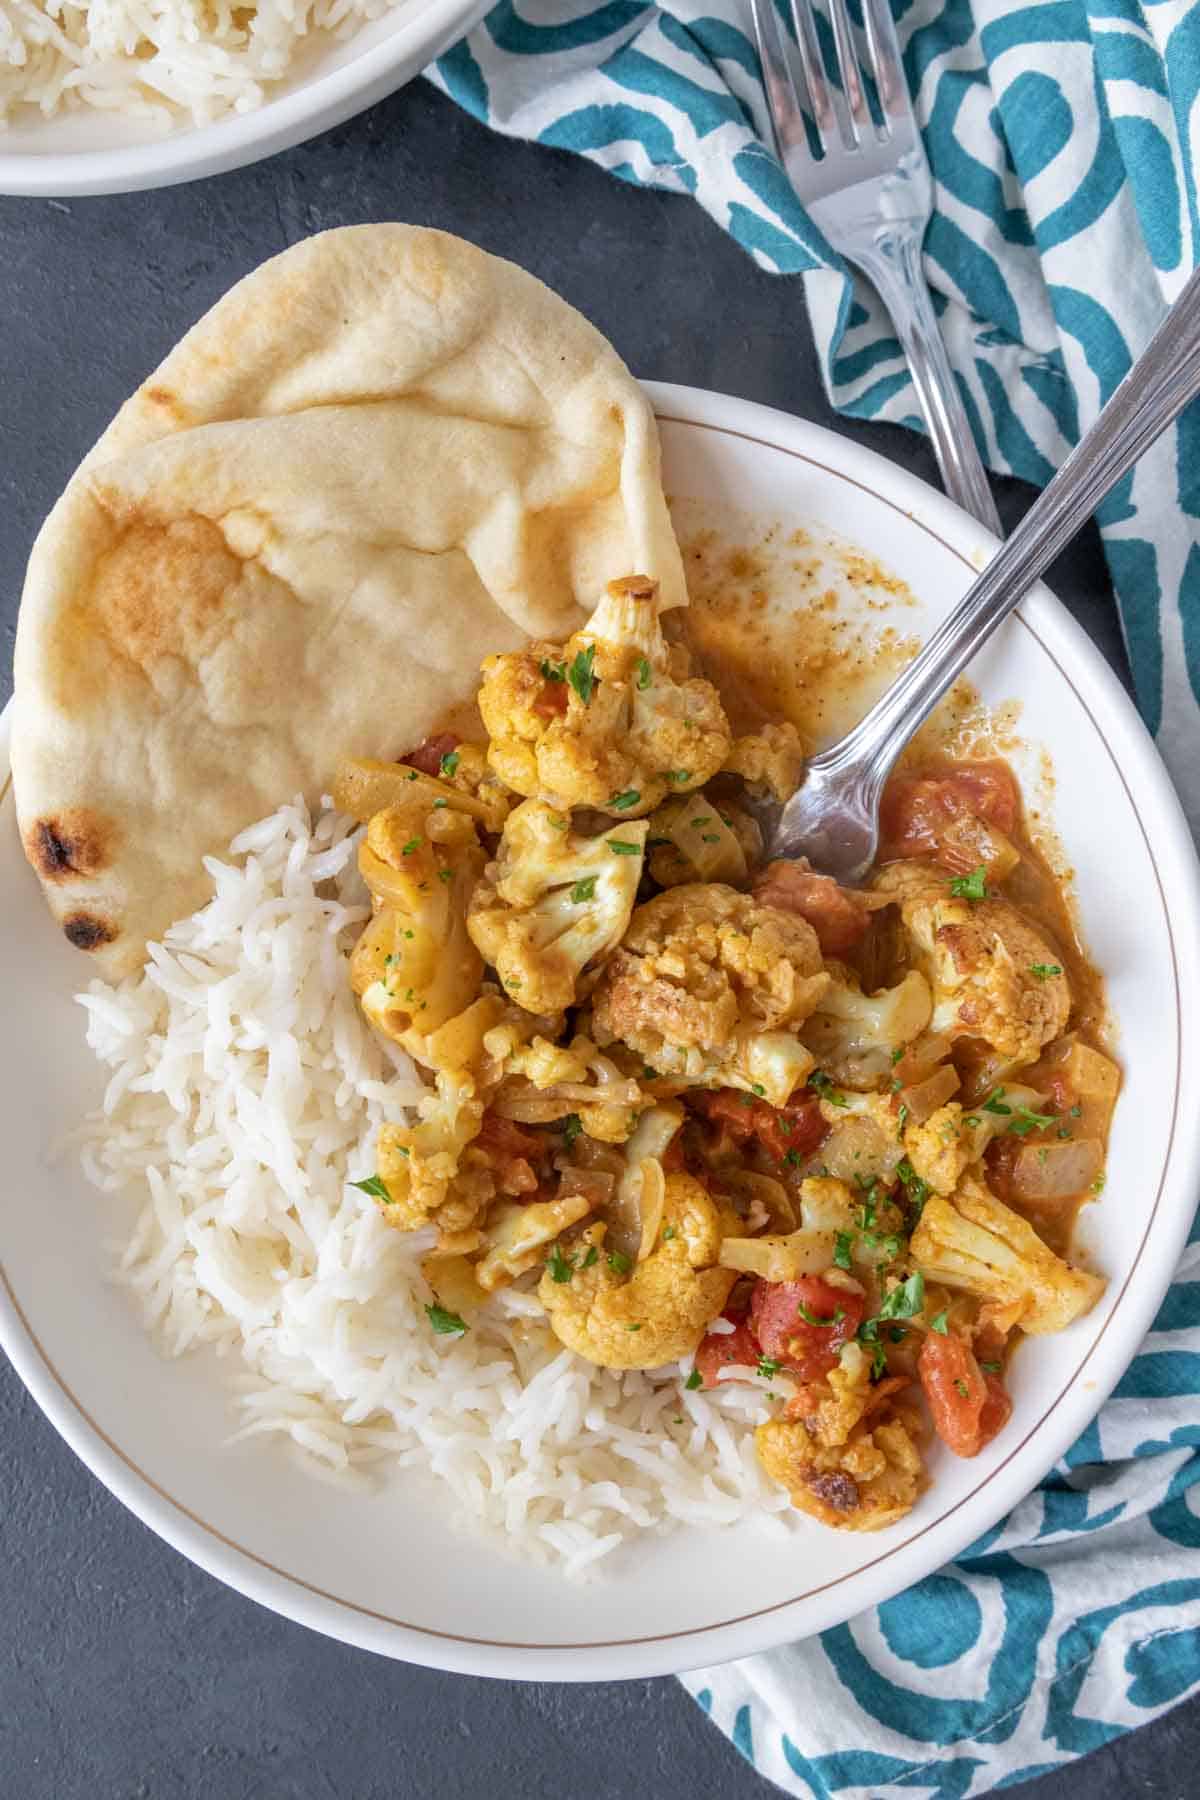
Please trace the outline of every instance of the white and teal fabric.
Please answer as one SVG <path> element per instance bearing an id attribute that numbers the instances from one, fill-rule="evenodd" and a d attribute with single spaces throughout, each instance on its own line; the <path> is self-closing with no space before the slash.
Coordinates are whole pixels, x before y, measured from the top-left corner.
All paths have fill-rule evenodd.
<path id="1" fill-rule="evenodd" d="M 697 1700 L 762 1773 L 804 1800 L 960 1800 L 1009 1788 L 1110 1740 L 1200 1688 L 1200 1239 L 1196 1240 L 1142 1352 L 1093 1426 L 1038 1491 L 954 1565 L 896 1600 L 805 1644 L 686 1678 Z M 893 0 L 909 78 L 937 182 L 937 211 L 926 242 L 926 267 L 979 443 L 990 466 L 1042 484 L 1109 396 L 1200 256 L 1200 3 L 1126 0 Z M 693 195 L 763 267 L 802 279 L 829 392 L 844 413 L 921 427 L 907 370 L 885 314 L 808 221 L 771 153 L 746 0 L 504 0 L 429 72 L 446 93 L 498 130 L 581 152 L 623 179 Z M 1174 774 L 1194 825 L 1200 825 L 1200 411 L 1196 407 L 1105 503 L 1100 519 L 1141 710 Z"/>

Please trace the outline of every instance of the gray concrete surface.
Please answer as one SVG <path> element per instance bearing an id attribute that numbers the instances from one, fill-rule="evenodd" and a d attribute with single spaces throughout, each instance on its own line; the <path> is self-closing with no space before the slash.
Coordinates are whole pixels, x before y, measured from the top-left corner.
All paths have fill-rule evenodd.
<path id="1" fill-rule="evenodd" d="M 506 1800 L 545 1795 L 560 1800 L 750 1800 L 770 1793 L 671 1680 L 570 1688 L 489 1684 L 398 1666 L 316 1637 L 225 1590 L 155 1539 L 94 1481 L 50 1429 L 0 1358 L 0 1800 Z M 493 138 L 420 83 L 324 138 L 248 171 L 158 194 L 69 202 L 0 201 L 0 701 L 10 693 L 11 644 L 24 565 L 34 532 L 75 463 L 140 377 L 234 278 L 296 238 L 331 225 L 389 217 L 444 226 L 527 265 L 591 315 L 639 374 L 727 390 L 832 424 L 932 479 L 928 449 L 900 429 L 846 426 L 832 418 L 823 397 L 797 285 L 761 274 L 688 200 L 633 191 L 568 155 Z M 1181 1800 L 1198 1792 L 1200 1705 L 1194 1704 L 1056 1776 L 1010 1791 L 1026 1800 Z M 1118 668 L 1125 663 L 1097 538 L 1079 541 L 1053 571 L 1053 584 Z M 1031 497 L 1018 483 L 997 483 L 1000 508 L 1010 525 Z"/>

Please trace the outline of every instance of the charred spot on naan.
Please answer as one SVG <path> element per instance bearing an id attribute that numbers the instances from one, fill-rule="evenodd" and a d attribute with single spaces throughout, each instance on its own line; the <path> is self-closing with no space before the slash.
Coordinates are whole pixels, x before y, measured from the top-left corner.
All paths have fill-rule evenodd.
<path id="1" fill-rule="evenodd" d="M 95 951 L 114 942 L 119 935 L 119 927 L 113 922 L 98 915 L 81 910 L 70 914 L 62 920 L 62 928 L 69 941 L 77 948 L 84 951 Z"/>
<path id="2" fill-rule="evenodd" d="M 69 808 L 35 819 L 23 832 L 23 844 L 28 861 L 44 882 L 64 886 L 73 880 L 94 877 L 110 865 L 115 837 L 114 827 L 99 815 L 85 808 Z"/>

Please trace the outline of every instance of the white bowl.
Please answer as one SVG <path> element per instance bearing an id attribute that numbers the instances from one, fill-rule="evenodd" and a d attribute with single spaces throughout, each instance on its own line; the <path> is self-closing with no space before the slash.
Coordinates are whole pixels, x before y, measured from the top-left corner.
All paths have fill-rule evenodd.
<path id="1" fill-rule="evenodd" d="M 223 1446 L 232 1421 L 216 1364 L 196 1357 L 168 1365 L 153 1352 L 123 1295 L 104 1283 L 102 1206 L 67 1162 L 51 1168 L 46 1149 L 100 1090 L 71 997 L 85 970 L 53 926 L 17 845 L 10 798 L 0 801 L 0 993 L 0 1141 L 5 1145 L 5 1198 L 0 1218 L 0 1338 L 37 1402 L 98 1477 L 157 1533 L 220 1579 L 290 1617 L 338 1638 L 402 1659 L 482 1675 L 561 1680 L 648 1676 L 731 1659 L 821 1630 L 891 1596 L 956 1555 L 1024 1496 L 1085 1427 L 1133 1355 L 1172 1276 L 1200 1191 L 1200 1052 L 1194 996 L 1200 989 L 1200 884 L 1192 844 L 1160 761 L 1123 691 L 1095 649 L 1054 599 L 1039 589 L 971 672 L 987 700 L 1021 700 L 1019 769 L 1036 784 L 1042 745 L 1054 758 L 1057 827 L 1076 869 L 1084 926 L 1120 1024 L 1125 1086 L 1113 1126 L 1107 1192 L 1084 1216 L 1083 1246 L 1111 1281 L 1103 1303 L 1067 1332 L 1023 1347 L 1013 1363 L 1014 1418 L 1002 1436 L 972 1463 L 937 1455 L 930 1489 L 910 1517 L 880 1535 L 831 1533 L 802 1518 L 784 1544 L 757 1524 L 646 1541 L 620 1557 L 593 1586 L 575 1587 L 448 1529 L 444 1492 L 408 1475 L 375 1496 L 347 1495 L 305 1477 L 277 1448 Z M 967 586 L 984 541 L 978 528 L 941 496 L 851 442 L 758 406 L 680 388 L 654 386 L 672 495 L 847 534 L 910 584 L 925 605 L 897 621 L 905 633 L 942 615 Z"/>
<path id="2" fill-rule="evenodd" d="M 402 0 L 392 11 L 343 40 L 314 34 L 314 47 L 301 53 L 288 80 L 275 88 L 269 101 L 251 112 L 229 115 L 205 127 L 182 126 L 165 135 L 134 119 L 90 109 L 12 125 L 0 133 L 0 194 L 35 196 L 94 195 L 160 187 L 225 172 L 286 149 L 344 121 L 403 85 L 476 24 L 491 0 Z"/>

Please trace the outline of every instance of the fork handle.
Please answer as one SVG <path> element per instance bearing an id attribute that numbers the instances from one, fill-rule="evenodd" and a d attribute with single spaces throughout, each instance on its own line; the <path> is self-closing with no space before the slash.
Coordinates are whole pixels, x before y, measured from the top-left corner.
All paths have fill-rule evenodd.
<path id="1" fill-rule="evenodd" d="M 940 328 L 921 264 L 921 236 L 915 231 L 895 231 L 881 234 L 866 253 L 859 252 L 857 259 L 879 292 L 893 322 L 905 354 L 948 496 L 999 538 L 1003 530 Z"/>

